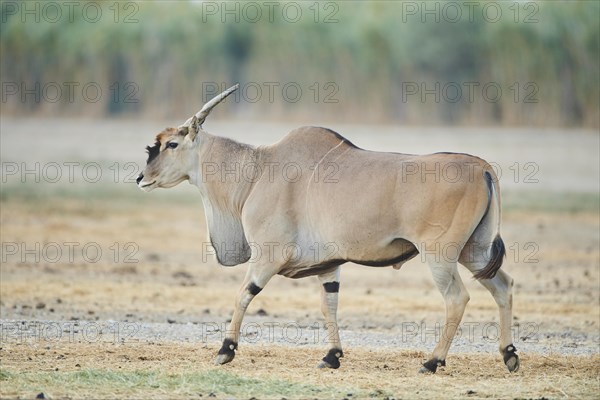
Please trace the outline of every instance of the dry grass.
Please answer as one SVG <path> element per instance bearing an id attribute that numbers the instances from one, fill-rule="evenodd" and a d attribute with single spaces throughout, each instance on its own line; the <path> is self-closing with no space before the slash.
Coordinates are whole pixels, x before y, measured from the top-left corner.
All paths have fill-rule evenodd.
<path id="1" fill-rule="evenodd" d="M 206 396 L 212 393 L 218 397 L 301 398 L 314 397 L 323 398 L 364 397 L 475 398 L 591 398 L 598 394 L 600 357 L 522 355 L 522 370 L 510 375 L 501 363 L 499 355 L 456 355 L 448 366 L 433 376 L 416 373 L 425 356 L 423 352 L 349 349 L 346 353 L 341 370 L 316 370 L 316 361 L 323 355 L 321 350 L 306 348 L 247 346 L 238 352 L 235 362 L 221 367 L 211 365 L 217 347 L 182 343 L 172 344 L 136 344 L 114 345 L 65 343 L 51 344 L 39 343 L 35 346 L 5 345 L 2 349 L 2 396 L 30 396 L 42 391 L 54 398 L 109 398 L 124 397 L 153 398 L 184 398 Z"/>

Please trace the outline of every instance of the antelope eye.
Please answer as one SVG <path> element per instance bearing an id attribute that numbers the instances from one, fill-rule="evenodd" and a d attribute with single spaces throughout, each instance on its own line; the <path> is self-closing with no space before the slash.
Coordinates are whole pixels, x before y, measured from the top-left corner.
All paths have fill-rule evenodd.
<path id="1" fill-rule="evenodd" d="M 176 142 L 169 142 L 166 147 L 169 148 L 173 149 L 177 147 L 178 145 L 178 143 Z"/>

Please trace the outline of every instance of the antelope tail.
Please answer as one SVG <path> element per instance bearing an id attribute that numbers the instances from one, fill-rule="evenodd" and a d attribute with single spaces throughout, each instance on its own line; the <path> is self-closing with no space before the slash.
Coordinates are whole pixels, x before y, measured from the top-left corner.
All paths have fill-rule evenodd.
<path id="1" fill-rule="evenodd" d="M 495 188 L 492 176 L 489 172 L 485 172 L 485 176 L 489 191 L 488 205 L 484 219 L 487 217 L 497 217 L 498 232 L 491 244 L 490 253 L 490 260 L 486 266 L 475 274 L 474 278 L 478 280 L 485 279 L 489 279 L 493 278 L 501 267 L 506 253 L 505 245 L 499 233 L 500 215 L 499 194 Z M 493 210 L 494 207 L 498 210 Z M 487 215 L 491 213 L 494 215 Z"/>

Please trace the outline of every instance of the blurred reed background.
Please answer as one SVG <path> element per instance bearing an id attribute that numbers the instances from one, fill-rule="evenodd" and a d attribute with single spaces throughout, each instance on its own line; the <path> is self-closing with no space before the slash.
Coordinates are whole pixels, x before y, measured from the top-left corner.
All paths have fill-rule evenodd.
<path id="1" fill-rule="evenodd" d="M 599 45 L 600 3 L 596 1 L 500 2 L 293 2 L 289 3 L 157 1 L 149 2 L 72 2 L 2 2 L 0 33 L 2 97 L 2 115 L 52 116 L 184 118 L 222 88 L 239 81 L 243 89 L 226 115 L 230 118 L 272 120 L 330 120 L 352 123 L 385 123 L 415 125 L 542 126 L 599 128 Z M 100 87 L 101 97 L 91 93 Z"/>

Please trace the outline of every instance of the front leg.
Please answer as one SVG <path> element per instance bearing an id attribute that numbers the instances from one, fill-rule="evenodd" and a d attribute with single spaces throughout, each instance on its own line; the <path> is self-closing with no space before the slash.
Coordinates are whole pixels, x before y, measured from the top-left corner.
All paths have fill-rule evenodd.
<path id="1" fill-rule="evenodd" d="M 270 269 L 258 268 L 250 265 L 243 283 L 236 298 L 234 313 L 228 328 L 226 332 L 226 336 L 215 360 L 215 365 L 225 364 L 233 360 L 237 349 L 242 321 L 247 308 L 252 300 L 265 286 L 274 274 Z"/>
<path id="2" fill-rule="evenodd" d="M 319 368 L 331 368 L 335 369 L 339 368 L 340 364 L 339 358 L 343 357 L 337 322 L 337 314 L 339 287 L 339 279 L 340 267 L 338 266 L 334 271 L 324 274 L 318 276 L 322 285 L 321 298 L 321 309 L 326 321 L 326 328 L 328 332 L 329 344 L 329 350 L 327 354 L 318 365 Z"/>

